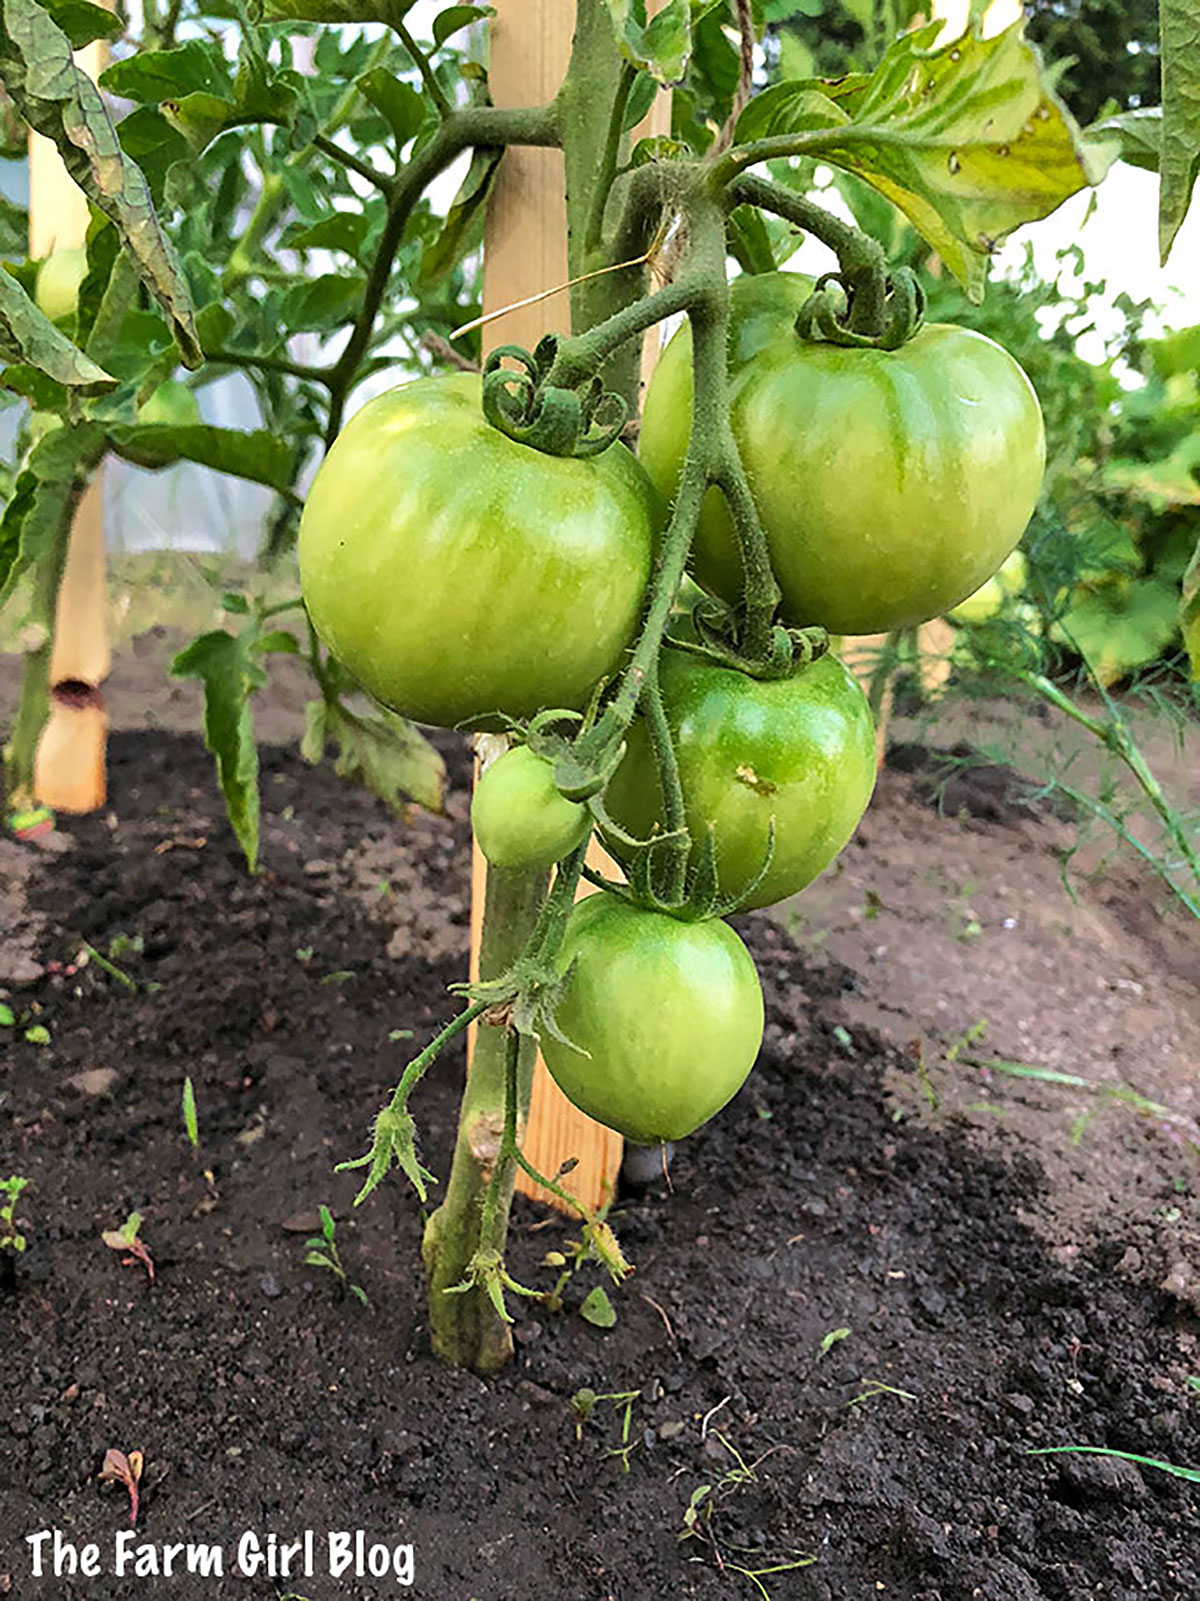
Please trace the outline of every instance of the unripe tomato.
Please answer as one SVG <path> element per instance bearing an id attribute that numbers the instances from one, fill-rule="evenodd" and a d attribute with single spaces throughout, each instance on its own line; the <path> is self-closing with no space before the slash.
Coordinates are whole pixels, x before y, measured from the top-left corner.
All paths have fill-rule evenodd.
<path id="1" fill-rule="evenodd" d="M 740 910 L 769 905 L 799 891 L 828 866 L 851 837 L 872 794 L 876 773 L 875 736 L 870 708 L 856 679 L 837 657 L 829 653 L 785 680 L 760 680 L 668 647 L 660 659 L 660 684 L 676 750 L 689 832 L 698 846 L 712 824 L 721 892 L 732 897 L 752 882 L 766 859 L 771 822 L 775 828 L 772 862 L 762 882 L 739 902 Z M 640 720 L 630 730 L 626 755 L 605 792 L 605 806 L 613 820 L 635 838 L 644 839 L 665 821 L 653 749 Z"/>
<path id="2" fill-rule="evenodd" d="M 731 421 L 783 594 L 781 615 L 793 625 L 821 624 L 838 635 L 883 632 L 941 615 L 980 586 L 1019 541 L 1037 500 L 1045 463 L 1041 410 L 1025 373 L 1003 349 L 981 334 L 948 325 L 927 325 L 897 351 L 802 341 L 793 326 L 810 284 L 792 273 L 736 279 L 731 289 L 730 375 Z M 670 496 L 678 483 L 690 433 L 692 383 L 690 327 L 683 327 L 664 350 L 647 392 L 640 434 L 639 456 L 659 491 Z M 742 589 L 742 571 L 733 527 L 723 496 L 711 489 L 704 502 L 693 552 L 694 577 L 711 592 L 735 603 Z"/>
<path id="3" fill-rule="evenodd" d="M 620 443 L 587 460 L 548 456 L 491 428 L 480 410 L 480 380 L 473 375 L 455 374 L 414 381 L 368 403 L 344 428 L 314 479 L 298 536 L 301 585 L 312 621 L 329 647 L 366 689 L 389 707 L 419 720 L 450 726 L 503 713 L 518 719 L 548 707 L 582 707 L 597 681 L 617 669 L 642 613 L 657 514 L 653 491 L 635 458 Z"/>
<path id="4" fill-rule="evenodd" d="M 581 843 L 589 831 L 590 815 L 586 807 L 567 799 L 556 789 L 552 764 L 536 754 L 527 746 L 518 746 L 501 754 L 485 769 L 475 789 L 471 807 L 472 830 L 484 856 L 494 867 L 509 868 L 548 866 L 563 859 Z"/>
<path id="5" fill-rule="evenodd" d="M 186 383 L 170 378 L 156 388 L 139 409 L 138 420 L 141 424 L 182 427 L 199 425 L 202 421 L 196 396 Z"/>
<path id="6" fill-rule="evenodd" d="M 585 1113 L 635 1141 L 648 1144 L 685 1137 L 724 1106 L 740 1088 L 756 1059 L 765 1022 L 761 989 L 750 954 L 734 930 L 720 920 L 685 923 L 660 912 L 638 909 L 605 892 L 577 903 L 568 922 L 560 962 L 571 969 L 555 1020 L 578 1051 L 544 1031 L 540 1045 L 547 1067 L 564 1094 Z"/>
<path id="7" fill-rule="evenodd" d="M 79 289 L 87 273 L 86 249 L 81 248 L 61 248 L 51 252 L 40 265 L 35 284 L 35 302 L 44 315 L 54 321 L 74 313 L 77 308 Z"/>

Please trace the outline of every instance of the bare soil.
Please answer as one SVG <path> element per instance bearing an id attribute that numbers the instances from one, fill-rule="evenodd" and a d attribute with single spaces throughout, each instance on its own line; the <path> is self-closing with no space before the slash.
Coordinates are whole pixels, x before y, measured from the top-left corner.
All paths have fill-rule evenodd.
<path id="1" fill-rule="evenodd" d="M 418 1263 L 421 1207 L 396 1180 L 355 1211 L 354 1177 L 331 1168 L 357 1151 L 404 1058 L 436 1030 L 465 964 L 468 911 L 465 751 L 451 738 L 448 815 L 402 821 L 281 743 L 263 749 L 263 873 L 245 875 L 196 727 L 193 685 L 166 684 L 162 636 L 141 636 L 115 668 L 109 809 L 60 823 L 60 850 L 0 843 L 0 996 L 20 1020 L 0 1048 L 0 1171 L 31 1179 L 17 1211 L 30 1243 L 0 1301 L 0 1595 L 373 1598 L 401 1593 L 392 1579 L 33 1580 L 25 1537 L 47 1527 L 108 1550 L 129 1515 L 123 1491 L 96 1480 L 106 1449 L 143 1451 L 141 1539 L 235 1543 L 241 1531 L 365 1530 L 372 1541 L 414 1544 L 417 1594 L 431 1601 L 641 1601 L 769 1595 L 775 1601 L 1078 1601 L 1200 1597 L 1199 1486 L 1110 1457 L 1029 1454 L 1062 1445 L 1100 1446 L 1200 1468 L 1200 1206 L 1197 1201 L 1198 939 L 1147 873 L 1126 857 L 1065 889 L 1060 868 L 1078 833 L 1002 768 L 962 773 L 901 747 L 842 866 L 777 915 L 739 919 L 764 979 L 769 1019 L 761 1062 L 735 1103 L 678 1150 L 668 1185 L 620 1198 L 613 1222 L 638 1271 L 612 1298 L 618 1323 L 604 1332 L 577 1315 L 597 1272 L 577 1273 L 561 1313 L 518 1301 L 517 1360 L 490 1384 L 442 1368 L 429 1353 Z M 541 1259 L 573 1232 L 567 1221 L 517 1202 L 511 1267 L 522 1282 L 545 1290 L 556 1277 Z M 463 1061 L 452 1052 L 418 1106 L 427 1165 L 445 1174 Z M 303 1258 L 319 1202 L 334 1207 L 345 1270 L 371 1297 L 365 1310 Z M 285 671 L 258 708 L 267 739 L 294 740 L 305 690 Z M 137 1209 L 155 1282 L 99 1239 Z M 180 1092 L 194 1081 L 201 1151 L 184 1138 Z M 133 981 L 78 959 L 85 942 Z M 583 1421 L 571 1401 L 585 1387 L 603 1398 Z M 683 1540 L 687 1506 L 705 1484 L 695 1534 Z M 15 683 L 11 660 L 0 659 L 0 702 Z"/>

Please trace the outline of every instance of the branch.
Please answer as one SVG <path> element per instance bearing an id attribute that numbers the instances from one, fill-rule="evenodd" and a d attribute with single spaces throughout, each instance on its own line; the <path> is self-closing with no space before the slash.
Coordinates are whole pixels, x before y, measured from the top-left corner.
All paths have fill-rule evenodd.
<path id="1" fill-rule="evenodd" d="M 469 107 L 452 113 L 423 148 L 415 154 L 391 189 L 386 218 L 364 291 L 361 307 L 347 342 L 331 372 L 331 399 L 325 442 L 327 450 L 340 430 L 346 401 L 371 338 L 373 328 L 410 215 L 428 185 L 465 150 L 472 147 L 502 147 L 514 144 L 554 146 L 560 142 L 557 109 L 553 103 L 542 107 L 511 110 L 492 107 Z"/>
<path id="2" fill-rule="evenodd" d="M 417 68 L 427 93 L 437 109 L 439 117 L 445 122 L 452 113 L 452 109 L 431 66 L 429 59 L 416 43 L 414 38 L 405 24 L 401 12 L 389 16 L 389 24 L 409 54 Z"/>
<path id="3" fill-rule="evenodd" d="M 289 376 L 330 386 L 332 369 L 317 367 L 262 353 L 242 352 L 220 349 L 213 350 L 205 349 L 204 354 L 208 362 L 218 365 L 280 373 Z"/>
<path id="4" fill-rule="evenodd" d="M 383 193 L 391 193 L 393 179 L 381 173 L 368 162 L 340 146 L 333 139 L 322 133 L 317 133 L 312 140 L 313 146 L 342 167 L 354 173 Z"/>

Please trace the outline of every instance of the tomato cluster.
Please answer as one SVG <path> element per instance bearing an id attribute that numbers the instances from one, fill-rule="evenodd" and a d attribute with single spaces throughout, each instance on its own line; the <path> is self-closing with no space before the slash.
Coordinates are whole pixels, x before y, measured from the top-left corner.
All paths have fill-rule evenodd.
<path id="1" fill-rule="evenodd" d="M 720 912 L 770 905 L 799 891 L 831 863 L 852 835 L 873 791 L 876 758 L 873 720 L 858 682 L 831 652 L 784 672 L 713 647 L 714 635 L 687 629 L 658 653 L 656 726 L 635 716 L 619 762 L 590 806 L 559 791 L 553 743 L 537 730 L 493 763 L 478 784 L 471 815 L 478 845 L 496 869 L 547 867 L 576 851 L 595 824 L 642 894 L 602 892 L 575 905 L 558 958 L 564 982 L 543 1050 L 550 1072 L 577 1106 L 637 1142 L 681 1138 L 727 1103 L 749 1073 L 761 1040 L 764 1001 L 748 950 Z M 686 324 L 664 352 L 646 398 L 637 459 L 620 443 L 585 458 L 546 455 L 494 428 L 481 413 L 479 380 L 463 374 L 415 381 L 368 404 L 343 430 L 311 488 L 300 531 L 301 582 L 313 625 L 344 664 L 385 705 L 422 722 L 513 729 L 548 708 L 591 715 L 621 673 L 642 620 L 658 539 L 687 454 L 692 412 L 690 334 Z M 1022 369 L 992 341 L 954 327 L 927 326 L 897 350 L 837 347 L 800 338 L 796 315 L 811 286 L 794 274 L 768 274 L 733 283 L 729 343 L 730 419 L 782 595 L 777 622 L 843 634 L 882 632 L 947 612 L 986 582 L 1018 543 L 1040 488 L 1044 454 L 1040 408 Z M 691 575 L 735 614 L 743 593 L 740 552 L 725 499 L 710 488 L 694 534 Z M 667 847 L 688 849 L 692 889 L 706 866 L 709 901 L 663 906 L 634 870 L 642 855 Z M 660 776 L 668 736 L 677 777 L 674 831 Z"/>

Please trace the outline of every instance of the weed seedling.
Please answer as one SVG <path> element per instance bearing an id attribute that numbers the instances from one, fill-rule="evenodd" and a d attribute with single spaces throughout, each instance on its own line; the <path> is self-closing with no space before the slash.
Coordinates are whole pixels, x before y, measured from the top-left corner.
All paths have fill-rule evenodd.
<path id="1" fill-rule="evenodd" d="M 98 1477 L 103 1482 L 115 1482 L 124 1485 L 129 1496 L 130 1510 L 130 1523 L 136 1526 L 139 1509 L 139 1487 L 143 1466 L 143 1454 L 139 1451 L 131 1451 L 128 1455 L 118 1450 L 110 1448 L 106 1452 L 102 1469 Z"/>
<path id="2" fill-rule="evenodd" d="M 720 1573 L 732 1573 L 749 1580 L 764 1601 L 771 1601 L 770 1594 L 762 1581 L 766 1577 L 811 1566 L 817 1558 L 795 1551 L 783 1552 L 778 1560 L 768 1559 L 766 1566 L 751 1568 L 732 1561 L 725 1552 L 736 1551 L 741 1557 L 751 1554 L 728 1545 L 722 1550 L 713 1527 L 720 1503 L 725 1498 L 759 1482 L 757 1468 L 774 1451 L 787 1448 L 776 1446 L 749 1464 L 725 1436 L 714 1430 L 712 1435 L 730 1455 L 734 1463 L 715 1482 L 696 1485 L 683 1512 L 683 1528 L 678 1537 L 680 1544 L 695 1538 L 708 1547 L 715 1566 Z"/>
<path id="3" fill-rule="evenodd" d="M 18 1198 L 29 1183 L 25 1176 L 14 1175 L 0 1181 L 0 1288 L 9 1289 L 15 1283 L 16 1271 L 16 1258 L 25 1251 L 27 1244 L 26 1236 L 20 1231 L 15 1215 Z"/>
<path id="4" fill-rule="evenodd" d="M 601 1454 L 604 1458 L 613 1457 L 620 1459 L 623 1473 L 629 1474 L 629 1459 L 638 1442 L 631 1439 L 633 1406 L 641 1396 L 641 1390 L 603 1394 L 598 1394 L 589 1388 L 582 1388 L 573 1395 L 570 1403 L 575 1417 L 576 1435 L 577 1441 L 582 1441 L 583 1428 L 600 1404 L 606 1403 L 623 1408 L 621 1427 L 621 1446 L 605 1448 Z"/>
<path id="5" fill-rule="evenodd" d="M 129 1215 L 124 1225 L 118 1230 L 103 1231 L 101 1237 L 104 1244 L 111 1249 L 127 1253 L 121 1264 L 126 1266 L 143 1265 L 151 1285 L 155 1279 L 155 1266 L 149 1250 L 139 1236 L 142 1218 L 136 1211 Z"/>
<path id="6" fill-rule="evenodd" d="M 370 1306 L 369 1298 L 361 1286 L 350 1281 L 341 1260 L 335 1236 L 336 1224 L 330 1209 L 322 1203 L 319 1208 L 322 1233 L 307 1240 L 305 1261 L 307 1265 L 323 1267 L 334 1275 L 343 1293 L 349 1293 L 364 1306 Z"/>

